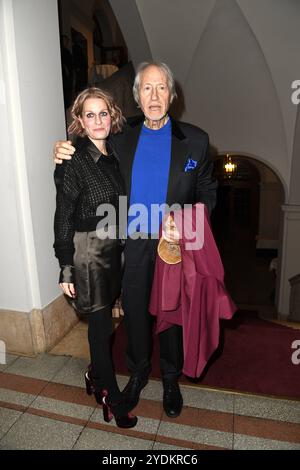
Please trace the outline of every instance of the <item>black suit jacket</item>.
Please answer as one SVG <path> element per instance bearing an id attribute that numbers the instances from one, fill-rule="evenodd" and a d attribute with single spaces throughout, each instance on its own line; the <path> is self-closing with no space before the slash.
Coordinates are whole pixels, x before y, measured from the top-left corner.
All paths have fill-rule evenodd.
<path id="1" fill-rule="evenodd" d="M 176 121 L 171 119 L 172 134 L 171 147 L 171 159 L 166 203 L 170 206 L 176 203 L 181 205 L 199 202 L 205 203 L 210 213 L 216 204 L 216 193 L 217 183 L 212 179 L 213 163 L 209 154 L 209 141 L 207 133 L 193 125 Z M 128 120 L 127 124 L 122 133 L 112 136 L 110 139 L 120 163 L 120 168 L 124 178 L 128 197 L 130 196 L 131 186 L 132 168 L 136 149 L 144 118 L 140 116 Z M 196 161 L 197 165 L 193 170 L 185 172 L 184 170 L 189 158 Z"/>

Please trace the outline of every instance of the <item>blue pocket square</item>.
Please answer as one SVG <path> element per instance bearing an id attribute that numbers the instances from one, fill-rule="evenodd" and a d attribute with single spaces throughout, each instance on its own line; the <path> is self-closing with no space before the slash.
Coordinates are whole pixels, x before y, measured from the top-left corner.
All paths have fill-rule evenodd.
<path id="1" fill-rule="evenodd" d="M 185 164 L 184 171 L 184 172 L 188 172 L 194 170 L 197 166 L 198 162 L 190 158 L 188 158 Z"/>

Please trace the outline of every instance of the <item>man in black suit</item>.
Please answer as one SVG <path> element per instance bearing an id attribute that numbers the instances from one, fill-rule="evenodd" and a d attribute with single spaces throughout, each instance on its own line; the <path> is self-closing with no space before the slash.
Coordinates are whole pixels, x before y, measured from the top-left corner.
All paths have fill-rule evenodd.
<path id="1" fill-rule="evenodd" d="M 134 97 L 143 112 L 143 116 L 129 121 L 121 134 L 113 136 L 112 144 L 120 161 L 120 167 L 124 177 L 131 208 L 136 204 L 142 204 L 150 211 L 153 204 L 181 205 L 199 202 L 205 203 L 210 213 L 215 205 L 216 199 L 216 184 L 212 177 L 213 164 L 209 155 L 209 144 L 208 135 L 198 127 L 173 120 L 168 113 L 169 107 L 176 95 L 174 77 L 168 66 L 163 63 L 141 63 L 137 71 L 133 89 Z M 140 392 L 147 383 L 151 367 L 152 341 L 152 318 L 148 311 L 158 241 L 156 236 L 159 226 L 149 219 L 143 221 L 131 231 L 131 222 L 128 227 L 128 237 L 125 248 L 125 268 L 123 282 L 122 302 L 125 314 L 125 322 L 128 338 L 127 363 L 132 376 L 123 391 L 133 408 L 138 403 Z M 164 388 L 163 401 L 164 410 L 169 417 L 175 417 L 180 414 L 183 402 L 178 382 L 183 363 L 182 330 L 180 326 L 174 326 L 159 334 L 160 352 L 160 365 Z M 60 163 L 62 158 L 69 158 L 75 148 L 65 142 L 58 142 L 55 147 L 55 162 Z M 178 234 L 174 231 L 166 233 L 170 241 L 174 241 Z M 135 237 L 139 231 L 141 238 Z"/>

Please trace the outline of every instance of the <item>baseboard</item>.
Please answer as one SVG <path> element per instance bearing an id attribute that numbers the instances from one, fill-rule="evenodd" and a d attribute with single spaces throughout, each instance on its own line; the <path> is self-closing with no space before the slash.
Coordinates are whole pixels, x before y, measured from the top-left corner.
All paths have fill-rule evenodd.
<path id="1" fill-rule="evenodd" d="M 33 357 L 42 352 L 48 351 L 54 347 L 70 330 L 79 320 L 74 310 L 66 301 L 62 295 L 42 309 L 35 309 L 29 312 L 25 312 L 0 309 L 0 339 L 5 346 L 7 354 L 8 353 Z"/>

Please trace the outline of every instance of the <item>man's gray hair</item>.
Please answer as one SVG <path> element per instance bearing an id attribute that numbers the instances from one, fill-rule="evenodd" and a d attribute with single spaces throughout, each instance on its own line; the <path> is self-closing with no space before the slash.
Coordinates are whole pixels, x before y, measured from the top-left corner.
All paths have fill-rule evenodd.
<path id="1" fill-rule="evenodd" d="M 134 98 L 138 105 L 140 105 L 139 93 L 142 75 L 146 68 L 150 66 L 154 66 L 159 68 L 165 73 L 170 94 L 170 103 L 172 103 L 173 99 L 177 97 L 175 86 L 175 81 L 174 76 L 168 65 L 163 62 L 158 62 L 152 61 L 154 62 L 143 62 L 138 65 L 134 82 L 133 89 L 133 94 Z"/>

